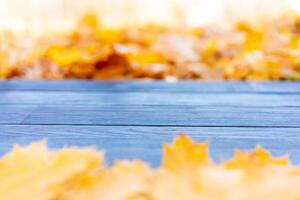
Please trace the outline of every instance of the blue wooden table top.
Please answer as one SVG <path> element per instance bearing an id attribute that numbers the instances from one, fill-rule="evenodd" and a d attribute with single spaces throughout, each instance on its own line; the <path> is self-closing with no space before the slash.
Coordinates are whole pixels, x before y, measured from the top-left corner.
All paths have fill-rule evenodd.
<path id="1" fill-rule="evenodd" d="M 64 81 L 0 81 L 0 155 L 7 153 L 15 143 L 24 145 L 47 137 L 50 148 L 58 148 L 71 145 L 82 146 L 95 146 L 99 149 L 105 150 L 109 164 L 118 159 L 141 159 L 147 161 L 153 166 L 159 165 L 162 151 L 162 143 L 169 142 L 181 131 L 185 131 L 188 135 L 199 141 L 210 141 L 210 151 L 214 160 L 218 161 L 230 158 L 235 148 L 247 150 L 255 148 L 256 144 L 261 144 L 275 155 L 289 155 L 294 164 L 300 164 L 300 83 L 284 82 L 254 83 L 236 82 L 182 82 L 173 84 L 161 82 L 114 82 Z"/>

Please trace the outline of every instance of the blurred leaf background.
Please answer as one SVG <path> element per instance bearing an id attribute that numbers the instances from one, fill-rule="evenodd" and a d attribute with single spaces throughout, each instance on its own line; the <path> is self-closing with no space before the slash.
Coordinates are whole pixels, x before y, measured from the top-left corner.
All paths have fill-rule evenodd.
<path id="1" fill-rule="evenodd" d="M 152 22 L 172 25 L 173 24 L 183 23 L 194 26 L 206 24 L 212 24 L 217 23 L 222 24 L 242 19 L 255 21 L 263 19 L 271 19 L 281 13 L 288 8 L 300 11 L 300 0 L 200 0 L 8 0 L 0 0 L 0 28 L 5 29 L 12 29 L 18 31 L 29 31 L 38 32 L 59 27 L 59 30 L 67 29 L 73 26 L 76 21 L 84 12 L 92 10 L 98 13 L 104 25 L 115 26 L 129 26 Z"/>

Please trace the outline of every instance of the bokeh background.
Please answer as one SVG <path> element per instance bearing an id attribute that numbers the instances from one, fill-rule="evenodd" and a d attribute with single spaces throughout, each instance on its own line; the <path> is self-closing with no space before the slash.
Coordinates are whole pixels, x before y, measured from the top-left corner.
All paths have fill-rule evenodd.
<path id="1" fill-rule="evenodd" d="M 206 24 L 215 24 L 213 23 L 226 24 L 236 20 L 243 20 L 254 21 L 270 19 L 279 15 L 287 9 L 292 9 L 300 12 L 300 0 L 204 0 L 0 0 L 0 28 L 5 29 L 13 29 L 17 31 L 30 31 L 35 32 L 46 31 L 49 29 L 57 29 L 61 30 L 73 27 L 78 18 L 86 11 L 92 10 L 98 13 L 104 25 L 115 26 L 124 26 L 135 25 L 152 22 L 156 23 L 173 24 L 183 23 L 195 26 Z"/>

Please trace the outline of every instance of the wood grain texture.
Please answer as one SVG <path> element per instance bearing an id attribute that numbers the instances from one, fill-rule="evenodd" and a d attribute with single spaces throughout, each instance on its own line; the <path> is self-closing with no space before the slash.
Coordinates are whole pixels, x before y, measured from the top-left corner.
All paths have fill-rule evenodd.
<path id="1" fill-rule="evenodd" d="M 14 105 L 7 105 L 3 106 L 0 106 L 0 124 L 6 124 L 15 123 L 17 124 L 22 122 L 36 107 L 37 106 L 21 105 L 16 106 Z"/>
<path id="2" fill-rule="evenodd" d="M 240 107 L 216 106 L 212 107 L 206 106 L 133 106 L 129 105 L 123 106 L 99 106 L 87 105 L 83 106 L 67 105 L 56 105 L 54 106 L 40 106 L 33 110 L 22 122 L 22 124 L 69 124 L 80 125 L 84 124 L 89 125 L 149 125 L 172 126 L 252 126 L 256 127 L 260 126 L 283 127 L 300 127 L 300 107 Z M 15 112 L 16 105 L 11 112 Z M 0 109 L 6 106 L 0 105 Z"/>
<path id="3" fill-rule="evenodd" d="M 204 127 L 146 127 L 100 126 L 28 126 L 29 125 L 22 126 L 0 125 L 0 155 L 2 155 L 10 150 L 13 144 L 17 144 L 25 145 L 38 140 L 47 138 L 49 145 L 52 149 L 75 145 L 80 147 L 95 146 L 96 148 L 105 150 L 109 165 L 116 159 L 141 159 L 151 163 L 153 167 L 159 165 L 162 154 L 162 144 L 171 141 L 183 130 L 197 141 L 201 142 L 208 141 L 211 147 L 210 152 L 214 161 L 218 162 L 221 160 L 225 160 L 230 158 L 236 148 L 240 148 L 244 150 L 249 150 L 255 148 L 257 144 L 261 144 L 275 155 L 289 155 L 293 163 L 300 163 L 300 128 L 228 128 L 216 127 L 212 128 Z"/>
<path id="4" fill-rule="evenodd" d="M 131 92 L 123 93 L 115 93 L 99 92 L 95 93 L 73 92 L 63 92 L 65 93 L 57 92 L 33 92 L 15 91 L 7 92 L 2 91 L 1 93 L 0 104 L 11 105 L 80 105 L 92 105 L 96 106 L 107 105 L 178 105 L 211 106 L 230 106 L 249 107 L 253 106 L 258 107 L 265 107 L 300 106 L 300 94 L 249 94 L 241 93 L 243 94 L 223 93 L 178 93 L 170 95 L 169 93 L 149 93 L 143 92 L 135 93 Z"/>
<path id="5" fill-rule="evenodd" d="M 139 81 L 117 82 L 106 82 L 84 81 L 73 80 L 63 81 L 31 81 L 11 80 L 9 81 L 0 81 L 0 91 L 71 91 L 94 92 L 108 91 L 109 92 L 147 92 L 182 93 L 294 93 L 300 93 L 300 82 L 201 82 L 183 81 L 176 83 L 168 83 L 161 81 L 157 81 L 153 82 L 149 81 Z"/>
<path id="6" fill-rule="evenodd" d="M 237 82 L 183 82 L 172 84 L 161 82 L 100 82 L 78 81 L 0 81 L 0 156 L 10 150 L 13 144 L 17 143 L 23 145 L 48 137 L 50 148 L 60 148 L 66 145 L 87 146 L 94 146 L 107 152 L 108 161 L 109 165 L 116 159 L 142 159 L 148 162 L 153 166 L 158 166 L 161 158 L 161 143 L 166 142 L 171 142 L 181 129 L 198 141 L 209 141 L 212 147 L 211 152 L 213 159 L 217 161 L 227 159 L 232 155 L 234 148 L 252 149 L 258 144 L 262 144 L 275 155 L 290 154 L 293 163 L 300 163 L 300 83 L 284 82 L 251 83 Z"/>

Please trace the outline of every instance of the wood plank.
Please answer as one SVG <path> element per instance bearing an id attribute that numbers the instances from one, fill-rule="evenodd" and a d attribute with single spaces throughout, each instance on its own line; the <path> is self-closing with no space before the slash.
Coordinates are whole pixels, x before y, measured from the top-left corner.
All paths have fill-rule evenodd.
<path id="1" fill-rule="evenodd" d="M 275 155 L 289 154 L 293 163 L 300 163 L 300 128 L 227 128 L 217 127 L 213 128 L 203 127 L 151 127 L 91 126 L 22 126 L 0 125 L 0 155 L 2 155 L 10 150 L 13 144 L 17 143 L 23 145 L 45 138 L 48 138 L 49 145 L 52 149 L 75 145 L 80 147 L 93 146 L 105 150 L 109 163 L 116 159 L 141 159 L 151 163 L 152 166 L 156 166 L 160 163 L 162 143 L 170 142 L 177 136 L 179 131 L 183 130 L 197 141 L 209 141 L 211 148 L 211 155 L 215 161 L 225 160 L 231 158 L 234 149 L 239 148 L 245 150 L 253 149 L 257 144 L 261 144 Z"/>
<path id="2" fill-rule="evenodd" d="M 103 125 L 143 125 L 176 126 L 250 126 L 257 127 L 262 126 L 285 127 L 299 127 L 300 123 L 300 107 L 239 107 L 235 106 L 231 107 L 227 106 L 146 106 L 97 106 L 89 105 L 81 106 L 73 105 L 39 106 L 31 112 L 28 113 L 28 109 L 24 111 L 17 109 L 25 107 L 20 105 L 12 106 L 0 105 L 0 109 L 6 110 L 6 113 L 12 115 L 16 112 L 23 116 L 28 115 L 20 124 L 52 124 Z M 10 118 L 12 123 L 19 123 L 19 121 Z M 5 120 L 1 122 L 0 123 L 5 124 Z"/>
<path id="3" fill-rule="evenodd" d="M 64 81 L 31 81 L 12 80 L 8 81 L 0 81 L 0 90 L 5 91 L 71 91 L 76 91 L 93 92 L 97 91 L 120 92 L 157 92 L 180 93 L 184 92 L 191 93 L 296 93 L 300 94 L 300 82 L 205 82 L 183 81 L 176 83 L 168 83 L 161 81 L 139 81 L 117 82 L 107 82 L 85 81 L 74 80 Z"/>
<path id="4" fill-rule="evenodd" d="M 37 106 L 20 105 L 16 106 L 10 105 L 6 105 L 4 106 L 0 106 L 0 124 L 21 123 L 36 107 Z"/>
<path id="5" fill-rule="evenodd" d="M 290 94 L 238 94 L 226 93 L 222 94 L 194 93 L 179 93 L 175 94 L 163 93 L 129 93 L 94 93 L 72 92 L 64 92 L 63 94 L 60 92 L 28 92 L 20 91 L 18 92 L 1 92 L 0 104 L 11 105 L 17 104 L 20 105 L 63 105 L 67 104 L 78 105 L 99 105 L 185 105 L 229 106 L 272 106 L 276 107 L 281 106 L 300 106 L 300 95 Z"/>

